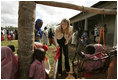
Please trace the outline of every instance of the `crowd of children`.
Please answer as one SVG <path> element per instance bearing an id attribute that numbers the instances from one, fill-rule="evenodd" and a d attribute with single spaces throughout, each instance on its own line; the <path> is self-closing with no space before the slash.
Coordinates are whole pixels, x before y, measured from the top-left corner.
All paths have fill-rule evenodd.
<path id="1" fill-rule="evenodd" d="M 7 39 L 8 40 L 18 40 L 18 33 L 16 29 L 14 32 L 12 30 L 8 30 L 4 29 L 2 30 L 1 31 L 1 41 L 5 40 L 6 37 Z"/>

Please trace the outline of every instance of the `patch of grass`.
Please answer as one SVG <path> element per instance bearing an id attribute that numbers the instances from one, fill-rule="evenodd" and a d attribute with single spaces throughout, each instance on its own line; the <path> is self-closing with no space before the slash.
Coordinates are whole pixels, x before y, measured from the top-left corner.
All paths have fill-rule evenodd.
<path id="1" fill-rule="evenodd" d="M 1 46 L 14 45 L 15 47 L 15 52 L 13 53 L 17 54 L 18 46 L 18 40 L 13 40 L 9 41 L 5 40 L 6 41 L 1 41 Z"/>
<path id="2" fill-rule="evenodd" d="M 48 58 L 50 62 L 51 66 L 54 66 L 54 58 L 56 54 L 56 47 L 53 45 L 47 47 L 49 48 L 48 51 L 47 50 L 46 55 Z"/>

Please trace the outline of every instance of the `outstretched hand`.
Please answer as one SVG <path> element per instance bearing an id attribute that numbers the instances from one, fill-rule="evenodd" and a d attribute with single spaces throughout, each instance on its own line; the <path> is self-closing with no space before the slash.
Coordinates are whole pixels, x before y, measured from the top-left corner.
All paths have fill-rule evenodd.
<path id="1" fill-rule="evenodd" d="M 68 43 L 68 40 L 66 40 L 65 45 L 69 44 Z"/>
<path id="2" fill-rule="evenodd" d="M 56 44 L 56 48 L 59 48 L 59 44 Z"/>

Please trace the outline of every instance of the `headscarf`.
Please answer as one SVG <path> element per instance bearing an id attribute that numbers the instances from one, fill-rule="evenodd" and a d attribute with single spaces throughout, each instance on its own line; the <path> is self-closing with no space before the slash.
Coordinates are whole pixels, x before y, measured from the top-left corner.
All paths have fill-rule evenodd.
<path id="1" fill-rule="evenodd" d="M 42 31 L 40 27 L 39 30 L 37 24 L 42 21 L 41 19 L 37 19 L 35 23 L 35 29 L 37 29 L 38 30 L 40 34 L 40 38 L 42 38 Z"/>
<path id="2" fill-rule="evenodd" d="M 102 54 L 103 48 L 104 47 L 100 44 L 96 44 L 94 45 L 95 49 L 95 54 L 96 54 L 101 52 L 102 53 L 95 56 L 99 57 L 101 57 L 99 56 L 103 57 L 103 52 Z"/>
<path id="3" fill-rule="evenodd" d="M 38 42 L 34 42 L 34 49 L 41 48 L 43 45 L 42 44 Z"/>
<path id="4" fill-rule="evenodd" d="M 43 48 L 46 52 L 48 50 L 48 46 L 46 45 L 42 45 L 42 44 L 38 42 L 34 42 L 34 49 L 41 48 Z"/>
<path id="5" fill-rule="evenodd" d="M 47 45 L 43 45 L 42 47 L 46 52 L 48 50 L 48 46 Z"/>
<path id="6" fill-rule="evenodd" d="M 2 46 L 4 47 L 1 47 L 1 78 L 4 79 L 12 79 L 16 77 L 16 75 L 18 68 L 18 62 L 15 56 L 10 48 L 6 46 Z"/>

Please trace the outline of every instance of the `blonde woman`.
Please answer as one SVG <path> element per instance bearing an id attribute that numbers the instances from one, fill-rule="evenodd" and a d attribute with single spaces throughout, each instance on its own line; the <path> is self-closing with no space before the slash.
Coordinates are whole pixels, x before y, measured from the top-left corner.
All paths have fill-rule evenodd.
<path id="1" fill-rule="evenodd" d="M 69 61 L 68 52 L 68 44 L 72 36 L 72 29 L 70 27 L 70 21 L 67 19 L 63 19 L 61 22 L 60 26 L 56 28 L 55 36 L 54 37 L 55 42 L 57 49 L 59 46 L 60 50 L 60 56 L 58 62 L 58 73 L 60 77 L 62 74 L 62 50 L 65 57 L 65 69 L 67 73 L 70 71 Z"/>

